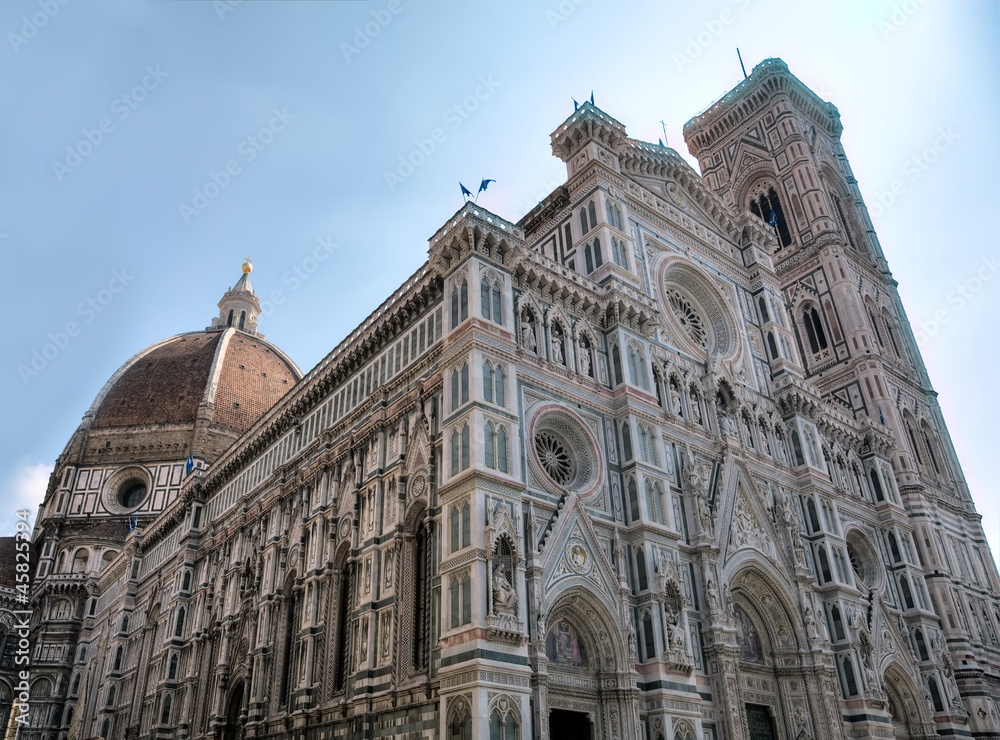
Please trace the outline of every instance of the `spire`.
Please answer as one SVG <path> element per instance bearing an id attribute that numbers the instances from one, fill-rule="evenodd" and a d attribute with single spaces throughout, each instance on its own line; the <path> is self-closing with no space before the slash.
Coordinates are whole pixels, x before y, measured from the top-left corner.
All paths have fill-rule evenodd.
<path id="1" fill-rule="evenodd" d="M 231 326 L 246 333 L 263 337 L 257 330 L 257 318 L 260 313 L 260 304 L 251 285 L 249 277 L 252 270 L 252 261 L 248 256 L 242 266 L 242 275 L 235 285 L 227 290 L 218 304 L 220 312 L 218 317 L 213 318 L 211 328 L 227 328 Z"/>

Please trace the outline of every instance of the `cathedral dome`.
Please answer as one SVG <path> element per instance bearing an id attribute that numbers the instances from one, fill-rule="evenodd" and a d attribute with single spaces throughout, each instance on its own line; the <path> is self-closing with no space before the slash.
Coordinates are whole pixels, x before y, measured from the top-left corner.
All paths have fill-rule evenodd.
<path id="1" fill-rule="evenodd" d="M 224 327 L 174 336 L 150 346 L 127 361 L 106 384 L 87 414 L 93 418 L 91 429 L 157 424 L 186 424 L 201 418 L 244 432 L 301 378 L 301 373 L 292 361 L 277 348 L 257 335 L 247 334 L 231 327 Z"/>

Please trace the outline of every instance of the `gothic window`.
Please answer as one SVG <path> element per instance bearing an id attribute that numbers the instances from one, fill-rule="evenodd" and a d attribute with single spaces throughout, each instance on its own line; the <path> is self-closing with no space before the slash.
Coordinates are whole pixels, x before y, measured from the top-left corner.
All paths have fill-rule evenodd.
<path id="1" fill-rule="evenodd" d="M 645 484 L 648 511 L 650 520 L 661 524 L 665 524 L 663 508 L 662 504 L 661 491 L 658 486 L 654 486 L 648 479 Z"/>
<path id="2" fill-rule="evenodd" d="M 828 344 L 822 322 L 818 312 L 814 306 L 808 306 L 803 311 L 802 318 L 811 352 L 815 354 L 827 348 Z"/>
<path id="3" fill-rule="evenodd" d="M 466 703 L 462 700 L 460 708 L 454 710 L 448 725 L 448 733 L 447 740 L 472 740 L 472 718 Z"/>
<path id="4" fill-rule="evenodd" d="M 108 689 L 106 706 L 110 708 L 115 706 L 116 694 L 116 685 L 111 684 Z"/>
<path id="5" fill-rule="evenodd" d="M 164 695 L 163 700 L 160 719 L 160 724 L 166 725 L 170 723 L 172 706 L 172 695 L 168 693 Z"/>
<path id="6" fill-rule="evenodd" d="M 832 580 L 832 576 L 827 552 L 825 546 L 821 543 L 816 545 L 819 564 L 821 583 L 827 583 Z"/>
<path id="7" fill-rule="evenodd" d="M 908 578 L 905 573 L 900 575 L 899 584 L 904 606 L 908 610 L 914 608 L 914 604 L 911 590 Z"/>
<path id="8" fill-rule="evenodd" d="M 455 329 L 460 322 L 468 319 L 468 282 L 464 277 L 461 284 L 453 288 L 451 299 L 451 328 Z"/>
<path id="9" fill-rule="evenodd" d="M 637 580 L 637 586 L 639 591 L 643 591 L 648 589 L 648 576 L 646 564 L 645 552 L 643 546 L 638 546 L 635 551 L 635 557 Z"/>
<path id="10" fill-rule="evenodd" d="M 490 735 L 489 740 L 517 740 L 517 722 L 512 711 L 502 715 L 498 709 L 494 709 L 490 715 Z"/>
<path id="11" fill-rule="evenodd" d="M 941 695 L 936 681 L 934 677 L 930 677 L 928 680 L 928 686 L 935 712 L 940 712 L 944 711 L 944 708 Z"/>
<path id="12" fill-rule="evenodd" d="M 483 397 L 486 402 L 493 402 L 493 393 L 494 373 L 492 365 L 488 361 L 484 361 L 482 366 L 483 380 Z"/>
<path id="13" fill-rule="evenodd" d="M 612 248 L 612 259 L 614 263 L 623 268 L 627 269 L 626 252 L 625 243 L 612 236 L 611 244 Z"/>
<path id="14" fill-rule="evenodd" d="M 238 327 L 241 331 L 245 329 L 246 311 L 241 311 Z"/>
<path id="15" fill-rule="evenodd" d="M 502 294 L 500 284 L 494 281 L 491 281 L 484 277 L 481 282 L 481 308 L 483 317 L 496 323 L 503 324 L 502 305 Z"/>
<path id="16" fill-rule="evenodd" d="M 640 514 L 637 487 L 634 478 L 629 478 L 627 482 L 627 488 L 629 503 L 630 522 L 636 522 L 640 520 Z"/>
<path id="17" fill-rule="evenodd" d="M 461 548 L 468 547 L 471 543 L 471 510 L 469 502 L 465 502 L 462 506 L 456 505 L 451 508 L 450 518 L 451 552 L 455 552 Z"/>
<path id="18" fill-rule="evenodd" d="M 463 363 L 461 369 L 453 370 L 451 378 L 451 393 L 452 411 L 469 402 L 469 368 L 468 363 Z"/>
<path id="19" fill-rule="evenodd" d="M 841 662 L 845 698 L 849 698 L 858 695 L 858 688 L 852 661 L 849 656 L 844 656 Z"/>
<path id="20" fill-rule="evenodd" d="M 499 406 L 505 406 L 505 374 L 502 365 L 497 365 L 495 369 L 494 378 L 494 402 Z"/>
<path id="21" fill-rule="evenodd" d="M 622 362 L 620 350 L 618 345 L 614 344 L 612 348 L 612 360 L 614 375 L 614 381 L 616 385 L 623 383 Z"/>
<path id="22" fill-rule="evenodd" d="M 914 637 L 917 648 L 917 653 L 920 660 L 925 661 L 929 660 L 929 655 L 925 639 L 921 630 L 919 628 L 914 631 Z"/>
<path id="23" fill-rule="evenodd" d="M 112 670 L 116 672 L 120 671 L 122 669 L 124 653 L 124 648 L 120 644 L 116 649 L 115 653 L 115 657 L 113 662 L 113 666 Z"/>
<path id="24" fill-rule="evenodd" d="M 936 445 L 934 442 L 933 433 L 927 421 L 923 420 L 920 425 L 921 434 L 930 461 L 936 474 L 941 475 L 941 468 L 938 462 L 938 456 L 936 452 Z"/>
<path id="25" fill-rule="evenodd" d="M 450 588 L 451 628 L 454 629 L 471 623 L 471 603 L 472 595 L 470 574 L 466 572 L 460 576 L 452 576 Z"/>
<path id="26" fill-rule="evenodd" d="M 228 314 L 227 321 L 227 326 L 231 327 L 233 324 L 234 314 L 234 310 L 230 309 Z"/>
<path id="27" fill-rule="evenodd" d="M 778 352 L 773 333 L 768 331 L 767 337 L 768 347 L 770 354 L 771 359 L 774 360 L 778 358 Z"/>
<path id="28" fill-rule="evenodd" d="M 805 464 L 800 438 L 797 430 L 792 429 L 790 435 L 793 451 L 796 466 L 801 466 Z"/>
<path id="29" fill-rule="evenodd" d="M 590 229 L 586 207 L 582 207 L 579 214 L 581 233 L 581 238 L 587 233 L 588 233 Z"/>
<path id="30" fill-rule="evenodd" d="M 502 425 L 495 425 L 491 422 L 487 422 L 484 428 L 485 462 L 486 467 L 498 470 L 505 473 L 509 472 L 508 467 L 507 435 L 506 428 Z"/>
<path id="31" fill-rule="evenodd" d="M 836 604 L 830 607 L 830 616 L 833 626 L 832 632 L 835 641 L 843 641 L 845 638 L 845 633 L 844 626 L 840 610 Z"/>
<path id="32" fill-rule="evenodd" d="M 811 498 L 807 498 L 807 511 L 809 516 L 809 520 L 811 533 L 818 533 L 822 531 L 817 512 L 814 500 Z"/>
<path id="33" fill-rule="evenodd" d="M 179 658 L 176 653 L 171 656 L 169 663 L 168 674 L 168 679 L 176 679 L 177 675 L 178 668 L 179 662 Z"/>
<path id="34" fill-rule="evenodd" d="M 590 228 L 592 229 L 597 226 L 596 211 L 595 205 L 593 199 L 588 203 L 587 209 L 589 216 Z"/>
<path id="35" fill-rule="evenodd" d="M 641 621 L 642 625 L 643 649 L 643 659 L 646 660 L 656 659 L 655 638 L 651 613 L 648 609 L 642 611 Z"/>
<path id="36" fill-rule="evenodd" d="M 647 388 L 647 383 L 644 359 L 642 351 L 637 346 L 630 344 L 628 348 L 628 357 L 630 380 L 632 384 L 642 388 Z"/>
<path id="37" fill-rule="evenodd" d="M 661 408 L 666 408 L 664 399 L 663 384 L 660 372 L 657 366 L 654 364 L 652 371 L 654 389 L 657 401 Z"/>
<path id="38" fill-rule="evenodd" d="M 177 637 L 181 637 L 183 633 L 186 613 L 184 606 L 179 608 L 177 615 L 174 636 Z"/>
<path id="39" fill-rule="evenodd" d="M 779 248 L 789 246 L 791 242 L 791 238 L 779 199 L 774 188 L 770 186 L 766 192 L 762 192 L 759 196 L 751 200 L 749 205 L 752 213 L 771 225 L 772 229 L 776 230 L 779 243 Z"/>
<path id="40" fill-rule="evenodd" d="M 626 461 L 632 460 L 633 456 L 631 436 L 629 423 L 626 421 L 621 426 L 622 434 L 623 458 Z"/>
<path id="41" fill-rule="evenodd" d="M 883 491 L 878 474 L 875 468 L 871 468 L 869 472 L 872 488 L 877 502 L 885 501 Z"/>
<path id="42" fill-rule="evenodd" d="M 887 535 L 887 539 L 893 563 L 900 563 L 901 558 L 897 540 L 893 532 L 889 532 Z"/>
<path id="43" fill-rule="evenodd" d="M 82 678 L 82 674 L 79 673 L 78 672 L 74 678 L 70 692 L 70 696 L 76 696 L 79 692 L 80 687 Z"/>
<path id="44" fill-rule="evenodd" d="M 760 312 L 761 323 L 767 323 L 769 320 L 769 315 L 767 310 L 766 303 L 763 296 L 758 296 L 758 305 Z"/>

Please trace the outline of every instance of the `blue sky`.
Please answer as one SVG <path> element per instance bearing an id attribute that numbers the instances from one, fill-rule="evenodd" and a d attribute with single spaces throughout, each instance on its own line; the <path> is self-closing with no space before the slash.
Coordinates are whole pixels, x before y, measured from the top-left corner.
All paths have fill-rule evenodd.
<path id="1" fill-rule="evenodd" d="M 742 78 L 735 50 L 739 45 L 747 68 L 772 55 L 842 113 L 845 146 L 914 327 L 995 555 L 1000 518 L 994 462 L 1000 401 L 992 390 L 998 358 L 1000 251 L 992 226 L 1000 205 L 996 184 L 1000 10 L 994 1 L 632 2 L 573 0 L 530 2 L 392 2 L 7 0 L 0 8 L 4 165 L 0 174 L 0 249 L 7 278 L 2 304 L 8 335 L 0 368 L 3 409 L 0 486 L 8 513 L 0 530 L 13 531 L 13 509 L 38 500 L 53 462 L 103 383 L 134 352 L 163 337 L 208 326 L 222 292 L 237 280 L 243 256 L 254 258 L 253 283 L 262 298 L 281 292 L 260 323 L 263 331 L 307 371 L 425 260 L 427 240 L 462 203 L 457 181 L 474 188 L 482 176 L 497 179 L 480 203 L 515 222 L 564 178 L 564 166 L 550 154 L 549 135 L 593 89 L 597 105 L 626 125 L 631 136 L 654 142 L 666 131 L 669 144 L 686 155 L 680 128 Z M 331 257 L 318 264 L 309 259 L 322 242 Z"/>

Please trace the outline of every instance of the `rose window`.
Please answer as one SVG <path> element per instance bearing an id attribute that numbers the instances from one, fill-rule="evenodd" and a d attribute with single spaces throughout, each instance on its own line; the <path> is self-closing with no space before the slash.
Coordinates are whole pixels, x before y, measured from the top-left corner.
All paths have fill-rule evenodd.
<path id="1" fill-rule="evenodd" d="M 671 289 L 666 292 L 668 304 L 673 312 L 676 319 L 689 338 L 702 348 L 707 348 L 707 335 L 701 318 L 691 303 L 677 291 Z"/>
<path id="2" fill-rule="evenodd" d="M 547 475 L 558 484 L 564 485 L 572 478 L 574 469 L 573 462 L 567 447 L 561 439 L 549 431 L 542 431 L 535 435 L 534 445 L 538 459 Z"/>

